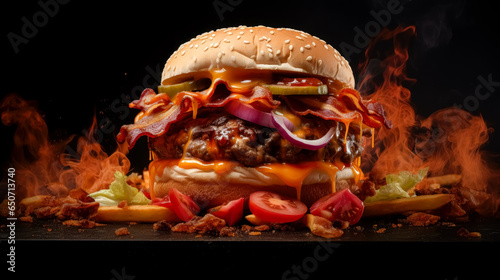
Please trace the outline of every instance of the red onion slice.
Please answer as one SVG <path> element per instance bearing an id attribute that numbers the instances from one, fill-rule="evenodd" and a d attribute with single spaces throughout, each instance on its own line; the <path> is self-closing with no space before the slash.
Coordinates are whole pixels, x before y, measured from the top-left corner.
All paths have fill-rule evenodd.
<path id="1" fill-rule="evenodd" d="M 297 147 L 310 150 L 318 150 L 326 146 L 333 137 L 335 133 L 335 129 L 333 127 L 329 129 L 329 131 L 322 137 L 318 139 L 314 140 L 308 140 L 300 138 L 291 132 L 289 128 L 285 124 L 285 120 L 287 120 L 285 117 L 277 115 L 273 110 L 271 114 L 272 116 L 271 120 L 274 127 L 275 127 L 282 137 L 289 141 L 291 144 Z"/>
<path id="2" fill-rule="evenodd" d="M 265 112 L 260 111 L 256 109 L 249 105 L 244 104 L 238 101 L 230 101 L 225 107 L 228 112 L 237 117 L 241 119 L 261 125 L 266 127 L 275 128 L 272 121 L 273 117 L 271 113 Z M 290 130 L 294 128 L 293 123 L 289 120 L 283 117 L 283 126 Z"/>

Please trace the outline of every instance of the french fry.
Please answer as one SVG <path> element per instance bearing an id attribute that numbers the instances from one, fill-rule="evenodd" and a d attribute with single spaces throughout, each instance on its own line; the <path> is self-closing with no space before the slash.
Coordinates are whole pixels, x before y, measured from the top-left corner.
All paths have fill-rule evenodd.
<path id="1" fill-rule="evenodd" d="M 139 222 L 152 223 L 157 222 L 162 220 L 166 220 L 170 222 L 179 222 L 181 221 L 177 216 L 174 211 L 168 208 L 160 206 L 154 205 L 131 205 L 121 208 L 114 206 L 100 206 L 96 217 L 96 221 L 101 222 Z"/>
<path id="2" fill-rule="evenodd" d="M 436 194 L 432 195 L 425 195 L 413 197 L 396 199 L 387 201 L 378 201 L 365 204 L 363 215 L 364 217 L 373 216 L 380 216 L 401 213 L 411 211 L 420 211 L 433 210 L 438 208 L 446 204 L 452 200 L 454 196 L 453 194 Z"/>
<path id="3" fill-rule="evenodd" d="M 446 175 L 433 177 L 430 177 L 426 179 L 425 180 L 428 185 L 434 184 L 438 184 L 442 186 L 444 186 L 456 184 L 460 182 L 462 177 L 462 175 L 458 174 L 450 174 Z"/>

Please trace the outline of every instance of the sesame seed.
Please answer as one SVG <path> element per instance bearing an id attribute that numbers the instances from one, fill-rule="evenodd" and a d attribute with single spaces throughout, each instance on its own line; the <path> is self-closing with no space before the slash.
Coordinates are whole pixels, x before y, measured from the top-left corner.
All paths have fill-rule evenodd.
<path id="1" fill-rule="evenodd" d="M 249 41 L 245 40 L 244 39 L 243 43 L 247 44 L 251 43 Z"/>
<path id="2" fill-rule="evenodd" d="M 322 60 L 320 60 L 322 59 L 318 60 L 318 65 L 322 65 Z"/>
<path id="3" fill-rule="evenodd" d="M 230 40 L 226 39 L 222 40 L 227 43 L 230 43 Z"/>
<path id="4" fill-rule="evenodd" d="M 328 51 L 328 46 L 326 44 L 324 45 L 325 49 L 327 49 Z"/>
<path id="5" fill-rule="evenodd" d="M 236 59 L 235 56 L 231 56 L 231 59 L 233 62 L 237 60 Z"/>
<path id="6" fill-rule="evenodd" d="M 310 61 L 308 62 L 312 61 L 312 56 L 308 56 L 306 59 L 306 61 Z"/>
<path id="7" fill-rule="evenodd" d="M 196 50 L 199 46 L 198 44 L 195 44 L 194 48 L 195 47 Z"/>
<path id="8" fill-rule="evenodd" d="M 248 30 L 251 32 L 249 33 L 253 33 L 253 29 Z"/>
<path id="9" fill-rule="evenodd" d="M 190 49 L 193 48 L 193 44 L 192 43 L 189 47 Z"/>
<path id="10" fill-rule="evenodd" d="M 302 47 L 300 47 L 300 52 L 303 53 L 304 52 L 304 48 Z"/>
<path id="11" fill-rule="evenodd" d="M 186 51 L 184 49 L 181 53 L 181 57 L 182 56 L 184 55 Z"/>
<path id="12" fill-rule="evenodd" d="M 264 51 L 262 49 L 260 52 L 261 55 L 264 55 Z"/>
<path id="13" fill-rule="evenodd" d="M 257 57 L 254 55 L 253 55 L 249 58 L 254 59 Z"/>
<path id="14" fill-rule="evenodd" d="M 170 64 L 167 68 L 167 71 L 169 71 L 171 67 Z"/>
<path id="15" fill-rule="evenodd" d="M 209 48 L 210 47 L 206 47 L 205 46 L 204 51 L 207 51 Z"/>
<path id="16" fill-rule="evenodd" d="M 242 35 L 244 34 L 244 31 L 240 31 L 239 34 Z"/>
<path id="17" fill-rule="evenodd" d="M 220 58 L 218 57 L 217 56 L 216 63 L 220 63 Z"/>
<path id="18" fill-rule="evenodd" d="M 302 33 L 300 35 L 305 38 L 309 37 L 305 34 L 303 33 Z"/>
<path id="19" fill-rule="evenodd" d="M 193 60 L 196 64 L 197 60 L 197 57 L 193 57 Z"/>
<path id="20" fill-rule="evenodd" d="M 287 44 L 290 43 L 290 40 L 288 39 L 283 42 Z"/>
<path id="21" fill-rule="evenodd" d="M 269 48 L 271 48 L 273 47 L 269 44 L 265 45 Z"/>
<path id="22" fill-rule="evenodd" d="M 201 44 L 204 44 L 206 41 L 207 40 L 203 40 L 202 39 Z"/>
<path id="23" fill-rule="evenodd" d="M 303 41 L 304 39 L 304 38 L 300 36 L 296 36 L 296 38 Z"/>
<path id="24" fill-rule="evenodd" d="M 217 42 L 212 46 L 215 48 L 219 46 L 219 43 Z"/>
<path id="25" fill-rule="evenodd" d="M 222 57 L 222 53 L 220 51 L 217 56 L 219 59 Z"/>
<path id="26" fill-rule="evenodd" d="M 175 65 L 172 69 L 172 71 L 175 71 L 176 70 L 176 66 Z"/>
<path id="27" fill-rule="evenodd" d="M 304 46 L 306 49 L 310 49 L 312 47 L 308 44 Z"/>
<path id="28" fill-rule="evenodd" d="M 237 35 L 237 36 L 238 41 L 241 37 L 240 35 Z"/>
<path id="29" fill-rule="evenodd" d="M 234 34 L 230 31 L 226 33 L 229 35 L 231 35 Z"/>
<path id="30" fill-rule="evenodd" d="M 231 45 L 230 47 L 230 51 L 233 51 L 234 49 L 234 45 Z"/>
<path id="31" fill-rule="evenodd" d="M 275 32 L 271 30 L 270 33 L 272 35 L 276 34 L 275 33 Z"/>
<path id="32" fill-rule="evenodd" d="M 290 51 L 294 50 L 293 49 L 293 45 L 290 45 L 289 48 Z"/>
<path id="33" fill-rule="evenodd" d="M 269 54 L 270 59 L 271 58 L 273 58 L 273 55 L 271 51 Z"/>
<path id="34" fill-rule="evenodd" d="M 315 48 L 316 47 L 316 43 L 314 42 L 312 42 L 312 44 Z"/>
<path id="35" fill-rule="evenodd" d="M 277 50 L 276 53 L 276 55 L 279 55 L 281 52 L 281 50 Z"/>

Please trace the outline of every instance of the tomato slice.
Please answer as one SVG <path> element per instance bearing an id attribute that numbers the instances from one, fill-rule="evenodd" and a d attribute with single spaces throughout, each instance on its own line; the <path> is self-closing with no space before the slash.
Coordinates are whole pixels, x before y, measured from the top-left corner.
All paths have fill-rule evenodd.
<path id="1" fill-rule="evenodd" d="M 172 209 L 172 204 L 169 196 L 167 195 L 163 198 L 159 198 L 157 197 L 153 199 L 151 203 L 152 205 L 156 205 Z"/>
<path id="2" fill-rule="evenodd" d="M 211 208 L 206 212 L 225 220 L 227 225 L 232 226 L 236 224 L 241 220 L 243 216 L 244 198 L 238 198 L 240 199 L 233 200 L 225 204 Z"/>
<path id="3" fill-rule="evenodd" d="M 307 206 L 299 200 L 285 197 L 275 193 L 264 191 L 253 192 L 250 196 L 249 205 L 250 211 L 258 218 L 265 221 L 277 223 L 285 223 L 297 221 L 307 212 Z"/>
<path id="4" fill-rule="evenodd" d="M 348 189 L 344 189 L 344 190 L 328 195 L 320 199 L 313 204 L 310 209 L 311 214 L 323 217 L 331 221 L 340 220 L 349 222 L 350 225 L 356 224 L 360 219 L 362 215 L 364 210 L 364 206 L 362 201 L 357 197 Z"/>
<path id="5" fill-rule="evenodd" d="M 145 190 L 142 190 L 142 192 L 147 198 L 151 200 L 151 197 L 149 192 Z"/>
<path id="6" fill-rule="evenodd" d="M 183 194 L 173 187 L 169 192 L 168 196 L 169 196 L 171 202 L 172 208 L 178 217 L 185 222 L 191 220 L 200 210 L 199 206 L 188 196 Z"/>

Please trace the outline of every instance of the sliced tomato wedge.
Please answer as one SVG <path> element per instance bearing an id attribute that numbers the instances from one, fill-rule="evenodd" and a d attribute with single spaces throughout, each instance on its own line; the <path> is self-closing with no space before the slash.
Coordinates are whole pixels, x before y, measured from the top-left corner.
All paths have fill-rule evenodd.
<path id="1" fill-rule="evenodd" d="M 153 199 L 151 203 L 152 205 L 156 205 L 172 209 L 172 204 L 169 196 L 168 195 L 162 198 L 157 198 L 157 197 Z"/>
<path id="2" fill-rule="evenodd" d="M 347 221 L 351 225 L 356 224 L 360 219 L 363 213 L 364 209 L 364 205 L 362 201 L 357 197 L 348 189 L 343 190 L 338 192 L 333 193 L 322 198 L 317 201 L 311 206 L 310 211 L 312 215 L 323 217 L 331 221 L 341 220 L 342 221 Z"/>
<path id="3" fill-rule="evenodd" d="M 147 198 L 151 200 L 151 197 L 149 192 L 145 190 L 142 190 L 142 192 Z"/>
<path id="4" fill-rule="evenodd" d="M 244 198 L 238 198 L 240 199 L 233 200 L 225 204 L 211 208 L 206 212 L 215 216 L 225 220 L 225 221 L 228 226 L 232 226 L 236 224 L 241 220 L 243 216 Z"/>
<path id="5" fill-rule="evenodd" d="M 191 220 L 200 210 L 199 206 L 188 196 L 183 194 L 173 187 L 169 192 L 168 196 L 171 202 L 172 208 L 178 217 L 185 222 Z"/>
<path id="6" fill-rule="evenodd" d="M 253 192 L 250 196 L 249 203 L 250 211 L 258 218 L 265 221 L 277 223 L 285 223 L 297 221 L 307 212 L 307 207 L 305 204 L 298 200 L 282 196 L 275 193 L 264 191 Z"/>

